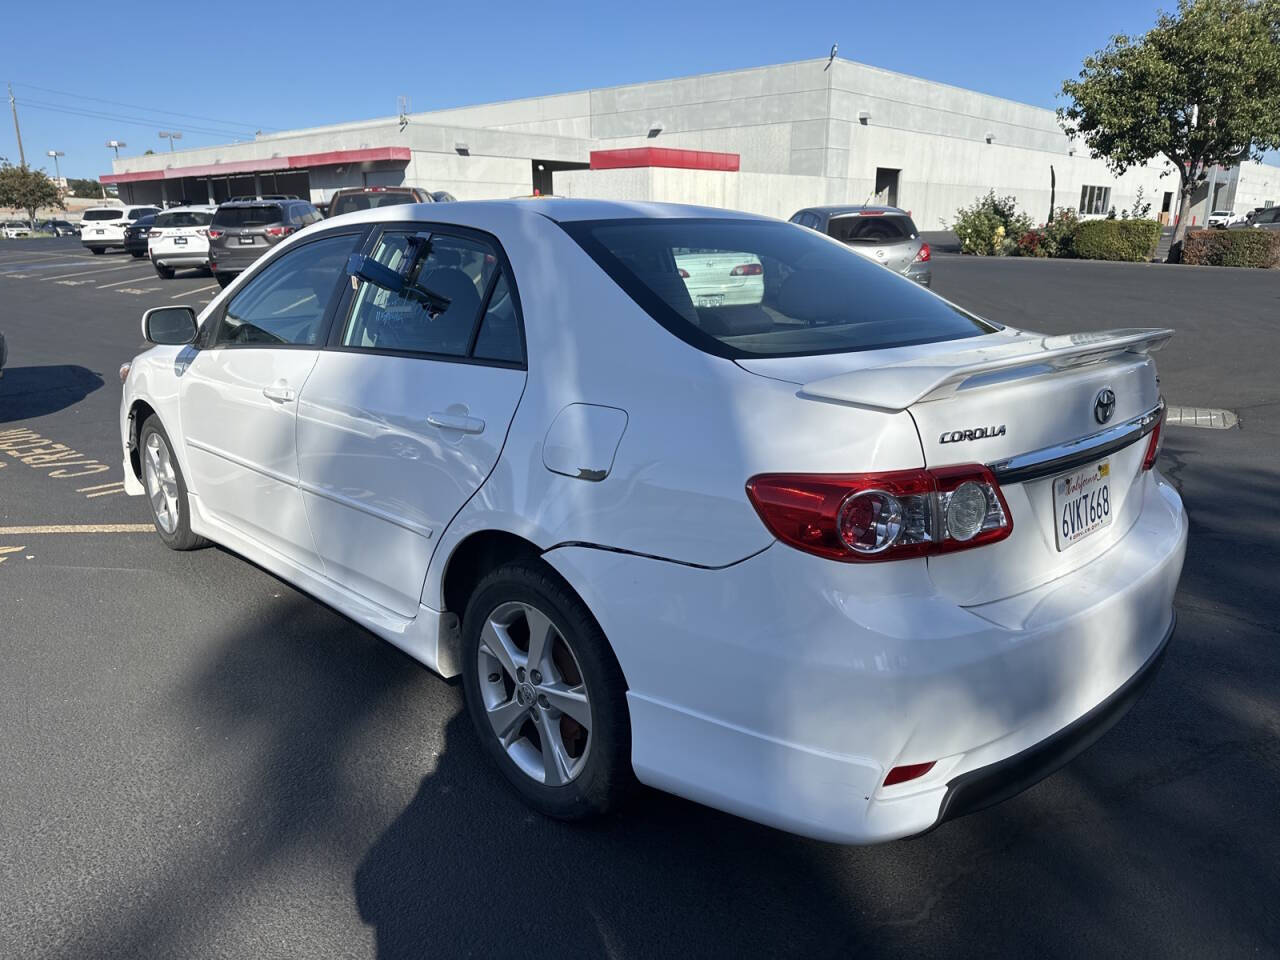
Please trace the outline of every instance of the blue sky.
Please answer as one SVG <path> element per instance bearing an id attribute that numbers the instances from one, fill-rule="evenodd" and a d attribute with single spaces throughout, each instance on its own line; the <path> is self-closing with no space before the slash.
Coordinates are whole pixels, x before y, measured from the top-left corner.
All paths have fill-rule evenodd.
<path id="1" fill-rule="evenodd" d="M 414 111 L 693 74 L 823 56 L 836 41 L 842 57 L 1051 108 L 1061 83 L 1114 33 L 1143 33 L 1165 3 L 1084 0 L 1068 5 L 1021 2 L 778 2 L 675 2 L 560 4 L 476 2 L 424 3 L 316 0 L 309 3 L 171 2 L 58 3 L 55 15 L 41 4 L 5 4 L 2 78 L 13 82 L 28 162 L 54 172 L 46 151 L 60 148 L 62 175 L 94 177 L 111 169 L 107 138 L 126 141 L 125 154 L 169 150 L 158 130 L 183 130 L 182 147 L 250 139 L 256 129 L 282 129 L 394 114 L 397 95 L 408 95 Z M 19 159 L 10 116 L 0 117 L 0 156 Z"/>

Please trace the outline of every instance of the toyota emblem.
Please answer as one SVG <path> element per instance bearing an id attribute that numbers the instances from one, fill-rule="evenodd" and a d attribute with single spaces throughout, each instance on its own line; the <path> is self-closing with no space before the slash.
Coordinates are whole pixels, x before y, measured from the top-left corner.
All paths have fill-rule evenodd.
<path id="1" fill-rule="evenodd" d="M 1110 421 L 1114 413 L 1116 402 L 1116 398 L 1112 389 L 1106 387 L 1097 394 L 1094 406 L 1094 418 L 1100 424 L 1105 424 Z"/>

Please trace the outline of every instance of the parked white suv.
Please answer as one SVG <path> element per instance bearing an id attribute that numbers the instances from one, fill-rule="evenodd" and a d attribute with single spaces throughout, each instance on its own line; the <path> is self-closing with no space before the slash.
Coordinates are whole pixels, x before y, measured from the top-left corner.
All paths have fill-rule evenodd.
<path id="1" fill-rule="evenodd" d="M 148 253 L 158 275 L 165 279 L 171 279 L 176 269 L 194 268 L 204 270 L 209 269 L 209 250 L 208 227 L 217 209 L 216 205 L 197 205 L 171 208 L 157 216 L 148 235 Z"/>
<path id="2" fill-rule="evenodd" d="M 159 208 L 152 206 L 106 206 L 86 209 L 83 214 L 81 224 L 81 237 L 82 245 L 88 248 L 95 254 L 101 254 L 110 247 L 123 248 L 125 228 L 140 218 L 161 212 Z"/>

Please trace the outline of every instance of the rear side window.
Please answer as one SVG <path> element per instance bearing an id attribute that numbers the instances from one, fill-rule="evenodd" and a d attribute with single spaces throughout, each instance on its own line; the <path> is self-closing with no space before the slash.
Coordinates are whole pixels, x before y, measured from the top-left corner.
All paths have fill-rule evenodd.
<path id="1" fill-rule="evenodd" d="M 217 226 L 234 227 L 261 226 L 282 222 L 283 212 L 280 204 L 255 204 L 255 205 L 219 207 L 213 218 L 213 224 Z"/>
<path id="2" fill-rule="evenodd" d="M 828 234 L 841 242 L 850 243 L 884 244 L 915 239 L 919 235 L 911 218 L 904 215 L 883 215 L 853 214 L 835 217 L 829 221 Z"/>
<path id="3" fill-rule="evenodd" d="M 329 214 L 331 217 L 355 211 L 381 207 L 414 203 L 418 201 L 410 191 L 388 191 L 384 192 L 343 194 L 332 201 Z"/>
<path id="4" fill-rule="evenodd" d="M 782 222 L 722 219 L 642 219 L 566 223 L 560 225 L 635 302 L 675 335 L 706 352 L 733 358 L 797 356 L 876 349 L 978 336 L 998 329 L 949 304 L 902 277 L 812 231 L 797 230 Z"/>
<path id="5" fill-rule="evenodd" d="M 163 213 L 156 217 L 154 224 L 154 228 L 171 228 L 208 226 L 213 216 L 208 212 L 187 211 L 169 212 Z"/>
<path id="6" fill-rule="evenodd" d="M 141 207 L 135 208 L 129 210 L 129 219 L 136 219 L 160 213 L 159 208 L 149 207 Z"/>
<path id="7" fill-rule="evenodd" d="M 82 219 L 88 221 L 100 221 L 121 219 L 124 215 L 123 209 L 91 209 L 84 212 Z"/>
<path id="8" fill-rule="evenodd" d="M 407 282 L 406 292 L 399 293 L 362 281 L 355 296 L 341 342 L 342 346 L 459 357 L 467 356 L 497 264 L 493 251 L 481 241 L 444 234 L 387 233 L 382 237 L 373 256 L 377 262 L 399 273 Z"/>

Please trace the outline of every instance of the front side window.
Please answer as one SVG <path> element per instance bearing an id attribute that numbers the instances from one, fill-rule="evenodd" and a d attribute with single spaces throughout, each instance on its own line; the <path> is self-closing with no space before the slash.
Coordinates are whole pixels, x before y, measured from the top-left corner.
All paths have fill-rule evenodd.
<path id="1" fill-rule="evenodd" d="M 316 345 L 322 337 L 327 308 L 340 280 L 345 279 L 345 266 L 359 239 L 355 234 L 322 239 L 294 249 L 275 260 L 252 278 L 227 305 L 214 338 L 214 346 L 251 344 L 264 345 Z"/>
<path id="2" fill-rule="evenodd" d="M 463 237 L 440 234 L 385 232 L 372 258 L 403 276 L 406 290 L 397 292 L 362 281 L 353 302 L 341 342 L 342 346 L 462 357 L 467 356 L 484 301 L 490 290 L 490 281 L 498 267 L 493 250 L 483 242 Z"/>
<path id="3" fill-rule="evenodd" d="M 727 219 L 645 219 L 572 222 L 560 225 L 636 303 L 675 335 L 706 352 L 733 358 L 796 356 L 866 350 L 973 337 L 999 329 L 949 304 L 902 277 L 812 231 L 796 230 L 781 222 Z"/>

